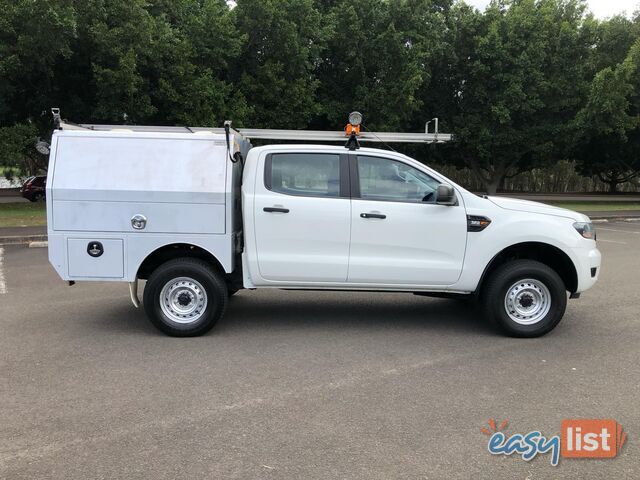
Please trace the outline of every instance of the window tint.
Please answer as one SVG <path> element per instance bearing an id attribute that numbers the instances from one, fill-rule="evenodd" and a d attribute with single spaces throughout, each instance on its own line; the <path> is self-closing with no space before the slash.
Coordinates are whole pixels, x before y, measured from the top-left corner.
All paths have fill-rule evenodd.
<path id="1" fill-rule="evenodd" d="M 358 169 L 360 184 L 360 194 L 363 199 L 425 203 L 435 203 L 437 189 L 439 182 L 426 174 L 401 162 L 377 157 L 358 156 Z"/>
<path id="2" fill-rule="evenodd" d="M 307 196 L 340 197 L 340 155 L 329 154 L 285 153 L 287 154 L 272 154 L 267 160 L 267 165 L 265 170 L 266 180 L 266 186 L 272 191 L 290 195 Z"/>

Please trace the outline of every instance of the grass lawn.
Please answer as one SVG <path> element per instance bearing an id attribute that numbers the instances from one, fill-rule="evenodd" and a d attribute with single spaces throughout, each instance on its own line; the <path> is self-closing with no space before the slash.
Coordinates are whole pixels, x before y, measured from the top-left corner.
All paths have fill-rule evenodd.
<path id="1" fill-rule="evenodd" d="M 44 202 L 36 203 L 0 203 L 0 227 L 42 226 L 46 225 L 46 206 Z"/>
<path id="2" fill-rule="evenodd" d="M 38 203 L 0 203 L 0 227 L 42 226 L 46 225 L 46 207 L 44 202 Z M 561 207 L 580 212 L 610 212 L 636 210 L 640 211 L 640 202 L 547 202 L 550 204 Z"/>
<path id="3" fill-rule="evenodd" d="M 604 212 L 627 211 L 636 210 L 640 211 L 640 202 L 545 202 L 552 205 L 580 212 Z"/>
<path id="4" fill-rule="evenodd" d="M 0 177 L 6 177 L 7 172 L 8 173 L 12 176 L 17 175 L 18 172 L 17 171 L 15 168 L 0 166 Z"/>

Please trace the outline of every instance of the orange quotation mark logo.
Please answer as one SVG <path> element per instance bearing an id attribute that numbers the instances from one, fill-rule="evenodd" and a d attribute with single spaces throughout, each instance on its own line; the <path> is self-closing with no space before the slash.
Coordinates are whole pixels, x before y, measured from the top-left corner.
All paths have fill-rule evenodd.
<path id="1" fill-rule="evenodd" d="M 501 423 L 499 427 L 495 426 L 498 425 L 494 419 L 490 419 L 488 423 L 490 430 L 489 430 L 485 427 L 481 428 L 481 432 L 487 435 L 491 436 L 493 433 L 504 430 L 508 425 L 508 421 L 506 420 L 505 420 Z"/>
<path id="2" fill-rule="evenodd" d="M 482 427 L 481 432 L 490 436 L 487 446 L 489 452 L 494 455 L 507 455 L 518 454 L 526 461 L 530 461 L 539 454 L 551 453 L 551 465 L 557 466 L 560 456 L 567 458 L 615 458 L 620 452 L 627 437 L 621 425 L 614 420 L 608 419 L 604 420 L 582 419 L 564 420 L 561 424 L 561 436 L 557 435 L 547 438 L 539 431 L 532 431 L 525 434 L 518 434 L 506 435 L 503 431 L 508 425 L 506 419 L 498 426 L 496 421 L 492 419 L 488 422 L 489 428 Z"/>

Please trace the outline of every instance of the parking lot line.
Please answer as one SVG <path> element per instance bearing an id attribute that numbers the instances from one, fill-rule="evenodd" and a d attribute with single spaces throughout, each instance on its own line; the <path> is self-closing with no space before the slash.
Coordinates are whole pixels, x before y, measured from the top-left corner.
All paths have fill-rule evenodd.
<path id="1" fill-rule="evenodd" d="M 628 230 L 614 229 L 608 228 L 598 227 L 598 230 L 608 231 L 615 232 L 633 234 L 640 234 L 640 232 L 638 231 Z"/>
<path id="2" fill-rule="evenodd" d="M 598 242 L 612 243 L 617 244 L 621 244 L 626 245 L 627 243 L 628 242 L 614 241 L 612 240 L 598 239 Z"/>
<path id="3" fill-rule="evenodd" d="M 7 289 L 5 280 L 4 275 L 3 260 L 4 262 L 4 250 L 1 246 L 0 249 L 0 295 L 5 294 L 7 293 Z"/>

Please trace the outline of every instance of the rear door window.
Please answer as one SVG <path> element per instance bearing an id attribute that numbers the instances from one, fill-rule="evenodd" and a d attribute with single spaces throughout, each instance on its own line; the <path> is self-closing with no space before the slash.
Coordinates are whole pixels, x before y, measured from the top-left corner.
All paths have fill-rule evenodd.
<path id="1" fill-rule="evenodd" d="M 268 155 L 265 166 L 265 185 L 271 191 L 284 194 L 298 196 L 331 197 L 341 197 L 341 163 L 339 154 L 305 153 L 279 153 Z"/>

